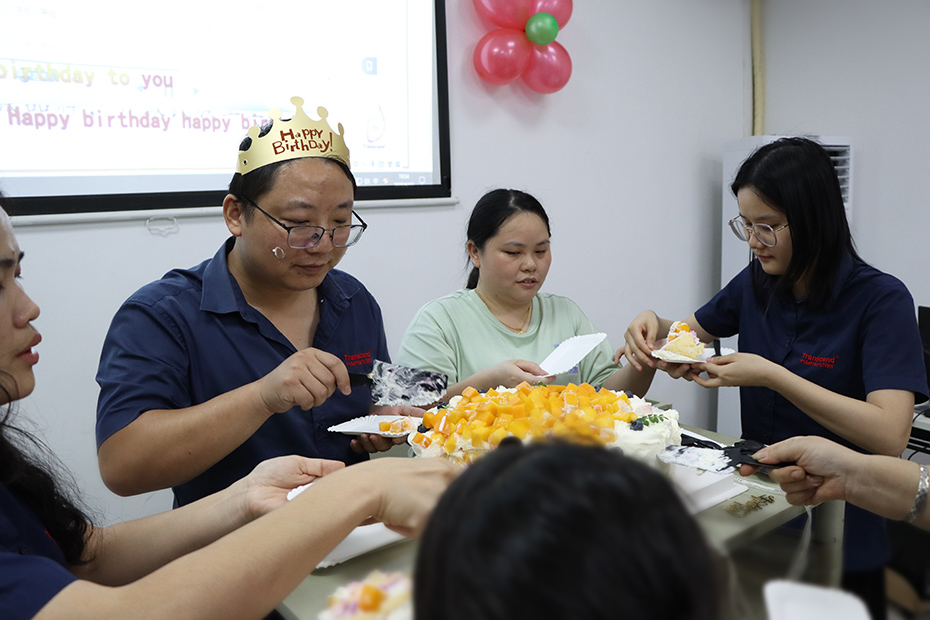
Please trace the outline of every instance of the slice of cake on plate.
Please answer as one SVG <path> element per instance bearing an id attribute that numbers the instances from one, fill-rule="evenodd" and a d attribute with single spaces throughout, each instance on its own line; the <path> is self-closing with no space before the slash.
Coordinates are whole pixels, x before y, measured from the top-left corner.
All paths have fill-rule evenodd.
<path id="1" fill-rule="evenodd" d="M 673 354 L 696 361 L 703 354 L 705 345 L 700 340 L 695 332 L 685 323 L 676 321 L 671 326 L 667 338 L 666 343 L 659 351 Z"/>

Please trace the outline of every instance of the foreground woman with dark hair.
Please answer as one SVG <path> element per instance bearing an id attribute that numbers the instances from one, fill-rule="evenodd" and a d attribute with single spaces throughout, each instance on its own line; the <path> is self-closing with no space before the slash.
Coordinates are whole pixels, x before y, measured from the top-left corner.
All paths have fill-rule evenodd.
<path id="1" fill-rule="evenodd" d="M 444 493 L 422 537 L 415 575 L 415 617 L 419 620 L 509 620 L 516 618 L 558 618 L 664 620 L 710 620 L 717 617 L 718 591 L 712 556 L 703 535 L 666 478 L 658 472 L 611 449 L 565 444 L 523 444 L 506 442 L 472 466 Z"/>
<path id="2" fill-rule="evenodd" d="M 42 339 L 32 324 L 40 310 L 18 283 L 23 255 L 6 212 L 0 209 L 0 404 L 7 407 L 0 423 L 0 616 L 3 620 L 42 619 L 95 620 L 137 618 L 208 619 L 263 618 L 356 526 L 372 516 L 406 533 L 419 531 L 434 503 L 453 476 L 453 467 L 440 459 L 382 459 L 346 468 L 338 462 L 292 456 L 267 461 L 229 488 L 172 512 L 96 529 L 50 470 L 47 457 L 29 434 L 11 427 L 11 403 L 30 394 L 35 386 L 33 368 L 40 358 L 34 349 Z M 290 503 L 285 500 L 289 490 L 315 480 L 315 484 Z"/>

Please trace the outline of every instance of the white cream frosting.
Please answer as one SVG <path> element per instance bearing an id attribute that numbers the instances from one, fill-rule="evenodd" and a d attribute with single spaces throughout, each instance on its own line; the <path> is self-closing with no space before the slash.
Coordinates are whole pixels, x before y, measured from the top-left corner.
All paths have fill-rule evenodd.
<path id="1" fill-rule="evenodd" d="M 630 424 L 620 421 L 616 421 L 615 428 L 618 437 L 611 445 L 621 448 L 626 455 L 646 463 L 659 466 L 658 454 L 664 450 L 667 445 L 681 445 L 681 432 L 678 422 L 678 412 L 673 409 L 663 411 L 655 410 L 664 419 L 644 425 L 642 430 L 637 431 L 630 428 Z"/>

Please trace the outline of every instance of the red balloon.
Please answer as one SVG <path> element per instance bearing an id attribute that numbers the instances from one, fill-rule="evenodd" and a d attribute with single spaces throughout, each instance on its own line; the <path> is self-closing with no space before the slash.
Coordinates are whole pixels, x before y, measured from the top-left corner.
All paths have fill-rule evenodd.
<path id="1" fill-rule="evenodd" d="M 479 41 L 474 53 L 474 65 L 480 77 L 489 83 L 499 85 L 510 83 L 520 76 L 527 64 L 532 46 L 522 30 L 499 28 L 488 33 Z"/>
<path id="2" fill-rule="evenodd" d="M 522 75 L 525 82 L 532 90 L 544 94 L 554 93 L 566 85 L 571 75 L 572 67 L 570 56 L 563 46 L 557 42 L 553 42 L 545 46 L 533 46 L 527 65 Z"/>
<path id="3" fill-rule="evenodd" d="M 571 16 L 573 8 L 573 4 L 572 0 L 530 0 L 529 5 L 529 14 L 533 15 L 539 12 L 547 12 L 555 17 L 560 29 L 564 28 Z M 476 4 L 480 0 L 475 0 Z"/>
<path id="4" fill-rule="evenodd" d="M 484 19 L 498 26 L 508 28 L 523 30 L 530 15 L 529 6 L 529 0 L 473 0 L 476 11 Z"/>

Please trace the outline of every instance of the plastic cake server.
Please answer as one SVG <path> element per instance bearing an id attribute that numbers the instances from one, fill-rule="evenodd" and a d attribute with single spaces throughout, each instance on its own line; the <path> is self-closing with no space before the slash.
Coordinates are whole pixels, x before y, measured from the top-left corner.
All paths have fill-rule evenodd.
<path id="1" fill-rule="evenodd" d="M 420 406 L 430 405 L 442 399 L 447 388 L 448 377 L 441 373 L 391 364 L 374 359 L 371 374 L 349 373 L 351 386 L 370 385 L 374 404 L 385 406 L 403 405 Z"/>
<path id="2" fill-rule="evenodd" d="M 570 370 L 601 342 L 606 338 L 606 333 L 597 333 L 571 337 L 560 343 L 539 366 L 550 375 L 554 375 L 567 372 Z"/>
<path id="3" fill-rule="evenodd" d="M 742 440 L 729 447 L 715 448 L 698 445 L 667 446 L 664 451 L 658 454 L 658 459 L 664 462 L 695 468 L 716 473 L 722 473 L 733 470 L 741 464 L 747 464 L 769 469 L 796 465 L 792 462 L 773 464 L 764 464 L 751 457 L 765 446 L 761 443 L 753 440 Z"/>

